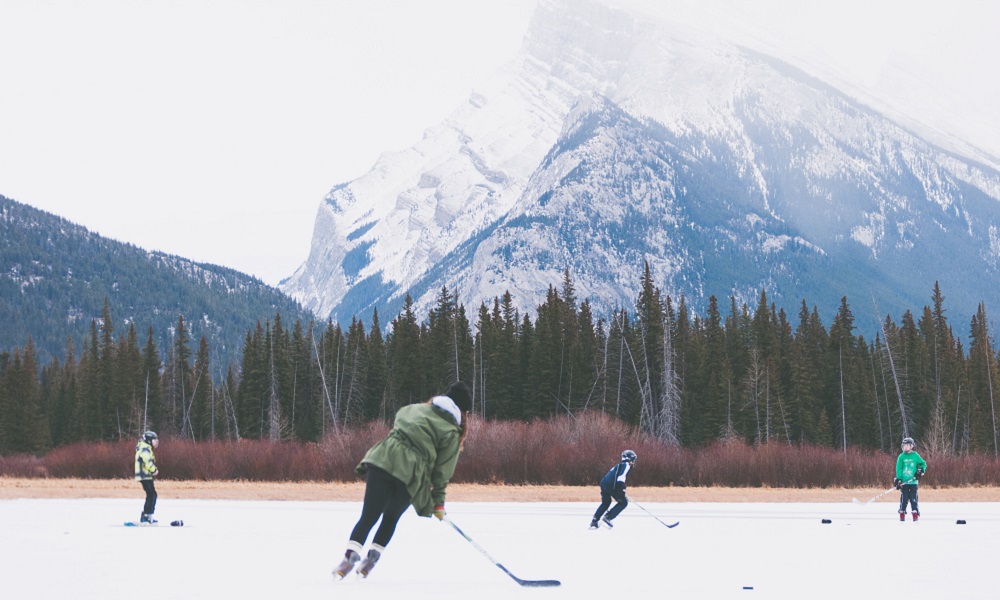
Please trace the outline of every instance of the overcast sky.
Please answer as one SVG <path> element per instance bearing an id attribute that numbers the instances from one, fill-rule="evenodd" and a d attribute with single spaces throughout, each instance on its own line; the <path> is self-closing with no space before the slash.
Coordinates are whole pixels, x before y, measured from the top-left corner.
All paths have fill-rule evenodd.
<path id="1" fill-rule="evenodd" d="M 316 209 L 329 188 L 363 174 L 383 151 L 403 149 L 419 139 L 424 129 L 438 123 L 516 52 L 535 0 L 87 0 L 0 0 L 0 194 L 67 218 L 101 234 L 142 247 L 239 269 L 274 285 L 292 273 L 307 257 Z M 763 37 L 773 36 L 776 46 L 811 53 L 872 94 L 902 104 L 905 112 L 1000 155 L 1000 82 L 993 61 L 1000 51 L 995 32 L 1000 14 L 993 0 L 845 0 L 841 1 L 749 0 L 716 11 L 731 18 L 762 20 Z M 690 11 L 704 2 L 678 0 L 677 14 Z"/>

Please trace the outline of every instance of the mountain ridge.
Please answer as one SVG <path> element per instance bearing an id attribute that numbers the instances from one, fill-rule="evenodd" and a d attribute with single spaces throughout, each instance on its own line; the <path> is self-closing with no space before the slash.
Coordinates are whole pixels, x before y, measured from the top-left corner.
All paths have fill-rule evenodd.
<path id="1" fill-rule="evenodd" d="M 970 159 L 928 141 L 864 103 L 779 58 L 714 39 L 700 46 L 691 33 L 655 23 L 598 1 L 574 3 L 571 15 L 557 1 L 541 3 L 514 68 L 492 91 L 479 93 L 410 150 L 384 156 L 368 175 L 336 187 L 322 204 L 309 259 L 281 288 L 321 314 L 340 319 L 378 309 L 389 314 L 410 294 L 421 313 L 431 306 L 442 286 L 458 291 L 460 301 L 473 307 L 510 291 L 523 313 L 534 309 L 568 268 L 582 296 L 604 309 L 633 302 L 643 263 L 648 261 L 666 294 L 685 296 L 691 306 L 704 307 L 709 295 L 730 295 L 751 303 L 762 288 L 789 310 L 805 300 L 832 314 L 842 296 L 870 295 L 888 311 L 916 310 L 938 279 L 960 311 L 972 315 L 976 302 L 1000 300 L 983 282 L 996 273 L 1000 248 L 996 242 L 1000 176 L 991 156 Z M 635 200 L 630 193 L 654 182 L 662 198 L 684 199 L 680 206 L 692 216 L 672 239 L 667 220 L 659 230 L 620 231 L 620 246 L 606 237 L 611 256 L 595 252 L 585 264 L 570 249 L 569 233 L 582 239 L 601 234 L 612 216 Z M 572 127 L 595 106 L 633 133 L 612 135 L 602 156 L 580 156 Z M 634 182 L 612 181 L 617 160 L 641 160 L 643 155 L 685 170 L 674 174 L 635 171 Z M 590 187 L 551 170 L 559 161 L 589 165 Z M 531 236 L 523 226 L 572 187 L 574 195 L 563 197 L 564 213 L 533 221 Z M 548 253 L 516 262 L 511 259 L 523 249 Z M 587 224 L 573 217 L 581 206 L 594 216 Z M 599 259 L 606 261 L 600 281 L 590 275 Z M 983 271 L 974 277 L 960 275 L 969 264 Z M 519 163 L 509 161 L 514 146 L 521 148 Z M 879 317 L 873 313 L 865 325 L 878 327 Z M 613 195 L 600 188 L 618 185 Z"/>
<path id="2" fill-rule="evenodd" d="M 284 319 L 311 318 L 311 314 L 286 295 L 252 276 L 225 267 L 195 262 L 162 252 L 150 251 L 102 236 L 65 219 L 0 195 L 0 321 L 6 323 L 0 336 L 0 352 L 23 346 L 31 339 L 35 345 L 39 366 L 58 356 L 63 361 L 70 337 L 78 354 L 89 339 L 91 320 L 99 323 L 106 298 L 117 337 L 124 334 L 129 324 L 134 324 L 141 343 L 145 343 L 150 326 L 159 351 L 168 353 L 179 316 L 183 316 L 191 340 L 207 337 L 214 367 L 224 369 L 240 359 L 244 337 L 259 321 L 272 320 L 279 312 Z"/>

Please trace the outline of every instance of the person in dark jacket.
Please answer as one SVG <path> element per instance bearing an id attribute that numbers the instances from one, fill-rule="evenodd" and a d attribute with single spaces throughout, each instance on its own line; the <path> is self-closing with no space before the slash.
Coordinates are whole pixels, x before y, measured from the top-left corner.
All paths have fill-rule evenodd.
<path id="1" fill-rule="evenodd" d="M 158 447 L 158 438 L 156 433 L 152 431 L 146 431 L 137 443 L 135 455 L 135 479 L 140 482 L 146 495 L 143 509 L 140 519 L 141 524 L 155 525 L 158 521 L 153 518 L 157 496 L 153 479 L 159 474 L 155 462 L 154 448 Z"/>
<path id="2" fill-rule="evenodd" d="M 594 515 L 590 525 L 590 529 L 598 529 L 599 521 L 604 523 L 609 527 L 613 527 L 612 521 L 628 506 L 628 500 L 626 493 L 626 480 L 637 458 L 636 452 L 630 450 L 624 450 L 621 455 L 621 460 L 616 466 L 612 467 L 600 481 L 601 503 Z M 616 502 L 615 506 L 608 511 L 613 498 Z"/>
<path id="3" fill-rule="evenodd" d="M 443 519 L 445 515 L 445 490 L 453 474 L 468 428 L 472 405 L 470 392 L 466 384 L 460 381 L 450 385 L 444 393 L 425 402 L 402 407 L 396 414 L 393 426 L 388 435 L 369 449 L 355 470 L 366 477 L 366 487 L 361 516 L 352 531 L 343 560 L 332 574 L 341 580 L 357 566 L 358 576 L 367 577 L 393 536 L 398 520 L 411 504 L 419 516 Z M 371 530 L 381 518 L 380 523 L 367 554 L 362 561 L 362 550 Z"/>

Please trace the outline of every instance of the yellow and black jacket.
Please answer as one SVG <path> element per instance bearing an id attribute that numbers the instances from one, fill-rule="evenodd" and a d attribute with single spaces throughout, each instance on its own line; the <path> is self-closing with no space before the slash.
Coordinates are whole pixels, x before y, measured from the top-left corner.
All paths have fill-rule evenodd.
<path id="1" fill-rule="evenodd" d="M 143 480 L 152 480 L 157 473 L 157 468 L 155 464 L 155 458 L 152 445 L 144 440 L 140 440 L 136 446 L 135 461 L 135 479 L 140 481 Z"/>

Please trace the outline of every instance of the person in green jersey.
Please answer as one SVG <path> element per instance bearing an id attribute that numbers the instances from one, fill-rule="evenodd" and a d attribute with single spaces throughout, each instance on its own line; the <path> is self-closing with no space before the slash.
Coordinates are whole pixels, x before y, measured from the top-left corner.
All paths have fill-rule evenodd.
<path id="1" fill-rule="evenodd" d="M 902 441 L 901 447 L 902 451 L 897 458 L 894 486 L 902 493 L 898 512 L 900 521 L 905 521 L 907 503 L 909 504 L 912 512 L 912 519 L 915 523 L 920 517 L 918 505 L 918 482 L 927 470 L 927 463 L 918 453 L 914 451 L 915 443 L 912 437 L 905 437 Z"/>

